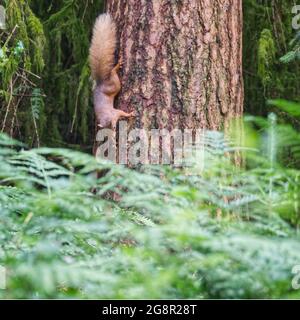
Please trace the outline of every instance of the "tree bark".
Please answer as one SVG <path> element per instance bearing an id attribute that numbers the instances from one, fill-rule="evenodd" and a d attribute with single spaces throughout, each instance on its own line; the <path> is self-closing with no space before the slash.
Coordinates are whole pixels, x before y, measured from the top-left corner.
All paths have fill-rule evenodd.
<path id="1" fill-rule="evenodd" d="M 136 114 L 135 127 L 150 129 L 207 129 L 218 130 L 224 128 L 230 119 L 242 115 L 243 109 L 242 48 L 242 0 L 107 0 L 107 10 L 117 22 L 120 44 L 120 48 L 124 61 L 124 66 L 121 76 L 122 90 L 115 106 L 127 112 L 135 110 Z"/>

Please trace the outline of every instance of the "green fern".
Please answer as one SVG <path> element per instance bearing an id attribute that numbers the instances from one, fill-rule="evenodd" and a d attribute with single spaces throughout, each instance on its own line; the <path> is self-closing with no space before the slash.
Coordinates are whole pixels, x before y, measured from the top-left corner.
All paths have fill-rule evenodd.
<path id="1" fill-rule="evenodd" d="M 291 288 L 291 270 L 300 260 L 300 244 L 296 228 L 299 223 L 299 170 L 295 167 L 291 170 L 280 163 L 281 158 L 263 154 L 259 142 L 255 148 L 246 152 L 247 168 L 236 168 L 225 154 L 236 151 L 237 147 L 223 137 L 221 133 L 209 132 L 205 135 L 205 159 L 209 159 L 200 174 L 197 168 L 190 168 L 187 175 L 184 170 L 156 166 L 141 168 L 140 172 L 106 162 L 97 161 L 91 156 L 76 151 L 46 148 L 26 150 L 22 144 L 0 134 L 0 264 L 8 268 L 8 289 L 0 292 L 1 298 L 221 298 L 262 298 L 299 297 L 299 293 Z M 282 134 L 297 136 L 300 145 L 299 133 L 292 131 L 284 131 L 285 125 L 275 123 L 272 127 L 272 145 L 276 142 L 276 154 L 280 155 Z M 259 124 L 262 132 L 270 132 L 269 121 L 252 117 L 251 123 Z M 94 172 L 103 170 L 107 173 L 98 181 Z M 117 191 L 118 201 L 113 200 L 110 194 Z"/>
<path id="2" fill-rule="evenodd" d="M 292 62 L 292 61 L 300 59 L 300 32 L 298 32 L 295 37 L 290 43 L 290 45 L 292 48 L 292 50 L 290 51 L 282 57 L 280 59 L 281 62 L 286 64 Z"/>

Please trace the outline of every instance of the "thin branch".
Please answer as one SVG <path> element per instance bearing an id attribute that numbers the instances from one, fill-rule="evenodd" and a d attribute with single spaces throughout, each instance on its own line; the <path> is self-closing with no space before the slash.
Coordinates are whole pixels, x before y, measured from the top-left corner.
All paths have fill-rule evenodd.
<path id="1" fill-rule="evenodd" d="M 40 80 L 43 79 L 41 77 L 35 74 L 28 70 L 26 70 L 22 68 L 19 69 L 22 70 L 22 71 L 27 73 L 35 77 Z"/>
<path id="2" fill-rule="evenodd" d="M 36 97 L 36 95 L 28 94 L 13 94 L 13 96 L 14 96 L 21 97 L 19 96 L 24 97 Z M 44 94 L 41 94 L 38 96 L 43 97 L 48 97 Z"/>
<path id="3" fill-rule="evenodd" d="M 25 76 L 22 74 L 17 72 L 17 75 L 26 81 L 34 87 L 37 87 L 37 85 L 31 81 Z"/>
<path id="4" fill-rule="evenodd" d="M 5 116 L 4 118 L 1 132 L 4 132 L 6 124 L 7 119 L 9 112 L 11 104 L 13 97 L 13 83 L 11 78 L 10 83 L 10 96 L 8 104 L 6 110 Z"/>
<path id="5" fill-rule="evenodd" d="M 15 25 L 15 26 L 10 34 L 6 40 L 3 46 L 4 47 L 6 47 L 8 43 L 18 27 L 18 25 Z"/>

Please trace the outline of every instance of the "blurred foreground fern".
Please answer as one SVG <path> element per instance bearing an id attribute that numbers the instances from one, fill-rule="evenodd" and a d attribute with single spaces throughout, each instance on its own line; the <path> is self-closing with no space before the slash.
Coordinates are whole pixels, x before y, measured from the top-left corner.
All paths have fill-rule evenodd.
<path id="1" fill-rule="evenodd" d="M 248 117 L 248 139 L 260 140 L 250 136 L 250 124 L 260 126 L 262 150 L 243 146 L 247 160 L 247 168 L 235 168 L 224 154 L 235 150 L 218 133 L 207 132 L 204 168 L 200 172 L 197 166 L 182 170 L 165 167 L 145 167 L 139 172 L 106 162 L 97 161 L 91 156 L 71 150 L 47 148 L 28 150 L 20 143 L 0 135 L 0 265 L 5 266 L 8 274 L 7 289 L 0 291 L 0 298 L 255 298 L 300 297 L 300 292 L 292 289 L 292 268 L 300 263 L 300 244 L 297 229 L 299 222 L 299 170 L 295 167 L 287 167 L 280 163 L 280 158 L 272 157 L 272 165 L 268 154 L 259 151 L 274 152 L 274 132 L 286 132 L 284 124 L 271 127 L 267 120 Z M 93 173 L 97 170 L 104 170 L 108 173 L 98 181 Z M 117 190 L 119 201 L 110 200 L 109 193 Z M 281 148 L 278 140 L 275 148 Z M 289 128 L 296 137 L 300 136 Z"/>

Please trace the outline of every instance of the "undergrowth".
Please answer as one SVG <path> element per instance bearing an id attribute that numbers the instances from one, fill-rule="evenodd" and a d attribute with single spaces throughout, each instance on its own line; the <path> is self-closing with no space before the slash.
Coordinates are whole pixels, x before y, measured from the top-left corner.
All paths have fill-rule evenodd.
<path id="1" fill-rule="evenodd" d="M 300 264 L 299 219 L 299 168 L 296 161 L 299 157 L 300 135 L 287 125 L 278 123 L 272 115 L 269 119 L 246 117 L 246 142 L 238 148 L 245 158 L 246 167 L 235 167 L 227 155 L 238 151 L 236 147 L 223 138 L 222 133 L 208 132 L 205 136 L 204 168 L 199 169 L 197 156 L 194 165 L 181 169 L 173 169 L 169 167 L 147 166 L 138 171 L 95 159 L 88 155 L 73 150 L 43 148 L 30 150 L 20 143 L 4 135 L 0 135 L 0 264 L 7 269 L 7 289 L 0 291 L 0 298 L 280 298 L 300 298 L 300 292 L 292 288 L 293 268 Z M 282 156 L 288 149 L 294 161 L 288 167 Z M 100 170 L 107 173 L 97 180 L 95 172 Z"/>

